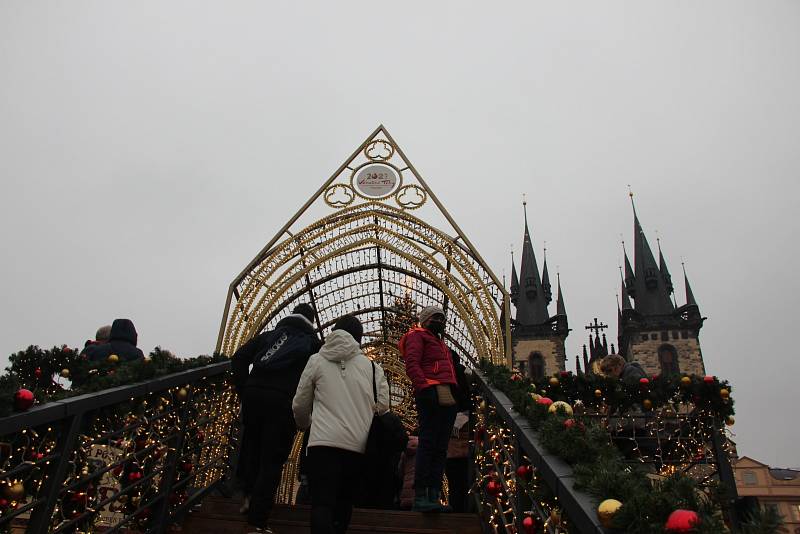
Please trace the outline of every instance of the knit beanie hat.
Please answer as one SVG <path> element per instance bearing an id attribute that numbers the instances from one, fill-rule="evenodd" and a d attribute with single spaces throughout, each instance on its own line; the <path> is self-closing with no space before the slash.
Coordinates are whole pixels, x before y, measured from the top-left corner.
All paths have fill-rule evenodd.
<path id="1" fill-rule="evenodd" d="M 309 304 L 305 303 L 301 303 L 295 307 L 292 311 L 293 314 L 299 314 L 305 317 L 309 322 L 313 322 L 314 318 L 314 310 Z"/>
<path id="2" fill-rule="evenodd" d="M 352 336 L 360 345 L 363 333 L 363 327 L 359 319 L 351 315 L 344 315 L 337 320 L 332 330 L 343 330 L 351 334 Z"/>
<path id="3" fill-rule="evenodd" d="M 445 317 L 445 313 L 440 307 L 434 306 L 429 306 L 422 309 L 422 310 L 419 314 L 419 320 L 420 324 L 422 324 L 433 316 L 439 314 Z"/>

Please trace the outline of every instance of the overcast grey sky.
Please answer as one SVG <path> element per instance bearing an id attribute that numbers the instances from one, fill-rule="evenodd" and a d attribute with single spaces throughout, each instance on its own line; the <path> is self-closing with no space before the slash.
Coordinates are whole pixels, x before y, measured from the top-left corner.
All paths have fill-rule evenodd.
<path id="1" fill-rule="evenodd" d="M 800 95 L 800 3 L 795 1 L 571 2 L 180 2 L 46 2 L 5 0 L 0 5 L 0 270 L 3 304 L 0 314 L 1 358 L 30 344 L 80 346 L 98 326 L 120 316 L 134 319 L 145 351 L 159 344 L 185 357 L 213 351 L 228 284 L 294 212 L 380 122 L 384 124 L 498 274 L 510 267 L 508 249 L 522 242 L 521 194 L 528 193 L 530 223 L 537 255 L 546 239 L 550 266 L 559 266 L 572 331 L 566 351 L 573 358 L 586 338 L 582 327 L 594 317 L 616 326 L 615 293 L 619 285 L 620 233 L 630 242 L 633 224 L 625 184 L 633 186 L 640 218 L 653 246 L 657 231 L 675 279 L 683 257 L 701 310 L 708 319 L 700 337 L 708 371 L 732 381 L 738 414 L 734 429 L 740 453 L 777 466 L 799 466 L 797 292 Z"/>

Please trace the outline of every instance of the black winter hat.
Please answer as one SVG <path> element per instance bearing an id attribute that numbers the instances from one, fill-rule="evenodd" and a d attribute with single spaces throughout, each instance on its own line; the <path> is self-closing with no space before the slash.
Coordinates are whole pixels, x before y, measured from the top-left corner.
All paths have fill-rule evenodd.
<path id="1" fill-rule="evenodd" d="M 292 311 L 293 314 L 298 314 L 302 315 L 310 321 L 308 322 L 314 322 L 314 310 L 309 304 L 305 303 L 301 303 L 295 307 Z"/>
<path id="2" fill-rule="evenodd" d="M 344 315 L 337 320 L 332 330 L 343 330 L 351 334 L 354 339 L 355 339 L 360 345 L 363 333 L 363 327 L 359 319 L 351 315 Z"/>

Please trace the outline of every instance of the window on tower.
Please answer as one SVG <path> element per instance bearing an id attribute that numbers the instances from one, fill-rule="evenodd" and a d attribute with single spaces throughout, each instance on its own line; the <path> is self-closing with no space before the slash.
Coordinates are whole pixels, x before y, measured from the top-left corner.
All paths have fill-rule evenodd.
<path id="1" fill-rule="evenodd" d="M 667 376 L 680 373 L 677 351 L 673 345 L 666 344 L 659 347 L 658 356 L 662 375 Z"/>
<path id="2" fill-rule="evenodd" d="M 545 373 L 544 364 L 543 358 L 541 354 L 537 352 L 532 352 L 529 357 L 529 365 L 530 375 L 531 379 L 536 380 L 540 380 L 544 377 Z"/>

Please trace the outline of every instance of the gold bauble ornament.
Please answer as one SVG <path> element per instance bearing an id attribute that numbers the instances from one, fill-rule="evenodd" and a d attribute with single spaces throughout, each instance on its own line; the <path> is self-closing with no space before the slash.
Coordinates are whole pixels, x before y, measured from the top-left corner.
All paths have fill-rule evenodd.
<path id="1" fill-rule="evenodd" d="M 65 368 L 61 370 L 60 376 L 64 378 L 68 378 L 70 375 L 70 370 L 66 368 Z"/>
<path id="2" fill-rule="evenodd" d="M 25 488 L 23 483 L 19 482 L 15 482 L 5 488 L 5 494 L 10 500 L 15 501 L 21 501 L 25 496 Z"/>
<path id="3" fill-rule="evenodd" d="M 725 422 L 726 425 L 728 426 L 732 426 L 735 424 L 735 420 L 734 416 L 727 416 Z"/>
<path id="4" fill-rule="evenodd" d="M 603 394 L 603 393 L 600 389 L 596 389 L 594 393 L 596 398 L 601 398 Z"/>
<path id="5" fill-rule="evenodd" d="M 690 386 L 692 382 L 690 377 L 688 376 L 683 376 L 681 379 L 681 386 L 685 387 L 689 387 Z"/>
<path id="6" fill-rule="evenodd" d="M 481 411 L 485 411 L 487 408 L 487 404 L 485 400 L 482 400 L 479 405 L 479 407 Z"/>
<path id="7" fill-rule="evenodd" d="M 108 356 L 107 361 L 110 363 L 115 364 L 119 362 L 119 356 L 115 354 L 112 354 Z"/>
<path id="8" fill-rule="evenodd" d="M 551 377 L 549 380 L 549 384 L 554 387 L 559 385 L 559 379 L 556 377 Z"/>
<path id="9" fill-rule="evenodd" d="M 617 513 L 622 506 L 621 502 L 615 499 L 606 499 L 600 503 L 597 509 L 597 514 L 601 524 L 606 528 L 610 528 L 614 518 Z"/>
<path id="10" fill-rule="evenodd" d="M 648 411 L 652 409 L 652 401 L 649 399 L 644 399 L 642 405 L 643 403 L 643 408 Z"/>
<path id="11" fill-rule="evenodd" d="M 726 399 L 728 399 L 730 394 L 729 390 L 724 388 L 722 389 L 721 389 L 719 393 L 721 398 Z"/>
<path id="12" fill-rule="evenodd" d="M 563 401 L 557 401 L 552 403 L 548 409 L 548 413 L 556 413 L 560 410 L 562 410 L 566 416 L 573 416 L 573 410 L 571 406 L 567 402 Z"/>
<path id="13" fill-rule="evenodd" d="M 180 388 L 176 394 L 177 399 L 180 401 L 186 401 L 188 398 L 189 392 L 187 388 Z"/>
<path id="14" fill-rule="evenodd" d="M 541 395 L 540 395 L 536 393 L 531 393 L 530 396 L 533 400 L 533 401 L 538 402 L 538 400 L 542 398 Z"/>

